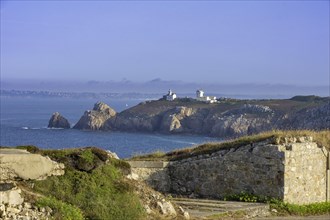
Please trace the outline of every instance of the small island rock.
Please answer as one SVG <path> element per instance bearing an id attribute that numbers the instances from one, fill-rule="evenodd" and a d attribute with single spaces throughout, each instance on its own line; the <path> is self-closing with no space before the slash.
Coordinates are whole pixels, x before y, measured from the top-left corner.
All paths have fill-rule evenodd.
<path id="1" fill-rule="evenodd" d="M 70 128 L 70 124 L 66 118 L 62 116 L 59 112 L 55 112 L 51 117 L 48 124 L 48 128 Z"/>

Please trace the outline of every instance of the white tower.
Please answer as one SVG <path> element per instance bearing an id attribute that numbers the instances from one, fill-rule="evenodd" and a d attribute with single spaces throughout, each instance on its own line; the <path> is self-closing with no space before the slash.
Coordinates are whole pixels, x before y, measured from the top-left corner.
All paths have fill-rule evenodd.
<path id="1" fill-rule="evenodd" d="M 202 90 L 197 90 L 196 92 L 196 96 L 197 98 L 201 98 L 204 97 L 204 91 Z"/>

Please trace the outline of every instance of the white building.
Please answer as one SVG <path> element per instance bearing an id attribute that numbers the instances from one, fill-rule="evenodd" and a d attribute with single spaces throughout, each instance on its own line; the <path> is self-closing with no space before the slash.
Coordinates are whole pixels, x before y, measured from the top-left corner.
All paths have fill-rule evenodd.
<path id="1" fill-rule="evenodd" d="M 169 89 L 168 94 L 164 96 L 164 100 L 165 99 L 168 101 L 172 101 L 176 99 L 177 97 L 176 93 L 173 93 L 171 89 Z"/>
<path id="2" fill-rule="evenodd" d="M 196 93 L 196 100 L 210 103 L 213 103 L 217 102 L 216 96 L 204 96 L 204 91 L 202 90 L 197 90 Z"/>

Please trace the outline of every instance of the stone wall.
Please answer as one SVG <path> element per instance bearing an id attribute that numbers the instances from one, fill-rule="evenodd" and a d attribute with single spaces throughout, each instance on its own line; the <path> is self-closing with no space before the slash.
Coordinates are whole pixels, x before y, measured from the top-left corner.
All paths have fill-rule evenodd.
<path id="1" fill-rule="evenodd" d="M 131 167 L 131 172 L 132 170 L 133 175 L 136 175 L 136 179 L 143 181 L 145 181 L 148 185 L 157 190 L 163 192 L 169 192 L 171 189 L 171 184 L 168 169 L 169 162 L 157 161 L 128 161 Z"/>
<path id="2" fill-rule="evenodd" d="M 326 201 L 326 180 L 327 158 L 327 151 L 324 149 L 318 148 L 316 143 L 307 142 L 305 143 L 294 143 L 290 144 L 285 152 L 285 170 L 284 177 L 285 181 L 284 188 L 284 200 L 291 203 L 310 203 L 317 202 Z"/>
<path id="3" fill-rule="evenodd" d="M 227 195 L 237 194 L 243 192 L 247 192 L 259 195 L 269 196 L 279 198 L 283 198 L 284 175 L 284 152 L 280 151 L 278 145 L 261 143 L 254 145 L 249 145 L 241 147 L 237 149 L 222 150 L 210 155 L 205 155 L 178 161 L 169 167 L 169 171 L 171 179 L 171 190 L 175 193 L 188 195 L 193 194 L 200 197 L 206 197 L 221 198 Z"/>
<path id="4" fill-rule="evenodd" d="M 236 194 L 243 192 L 251 193 L 256 195 L 273 197 L 278 198 L 291 203 L 299 204 L 326 201 L 326 188 L 327 152 L 325 148 L 319 147 L 313 142 L 311 138 L 285 139 L 283 144 L 274 144 L 272 140 L 252 144 L 236 148 L 221 150 L 211 154 L 197 156 L 164 164 L 162 161 L 162 167 L 141 167 L 142 162 L 136 163 L 132 171 L 136 173 L 149 184 L 159 191 L 197 197 L 222 198 L 227 195 Z M 153 164 L 149 160 L 148 164 Z"/>

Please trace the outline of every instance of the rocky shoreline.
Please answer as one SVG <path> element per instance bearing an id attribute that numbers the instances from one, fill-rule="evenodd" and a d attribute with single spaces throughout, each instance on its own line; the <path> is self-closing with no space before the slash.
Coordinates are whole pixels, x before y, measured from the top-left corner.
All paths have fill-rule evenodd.
<path id="1" fill-rule="evenodd" d="M 72 127 L 75 129 L 116 131 L 135 132 L 155 132 L 173 134 L 188 134 L 230 138 L 254 134 L 261 132 L 279 129 L 282 130 L 295 130 L 300 129 L 321 130 L 330 128 L 330 97 L 302 96 L 298 96 L 290 99 L 280 100 L 244 100 L 224 99 L 212 104 L 197 101 L 189 98 L 177 99 L 173 101 L 159 100 L 143 102 L 133 107 L 118 113 L 108 105 L 102 102 L 97 102 L 92 110 L 87 110 L 77 123 Z M 66 128 L 58 121 L 51 120 L 49 127 L 59 127 Z M 66 119 L 61 116 L 62 121 Z"/>

